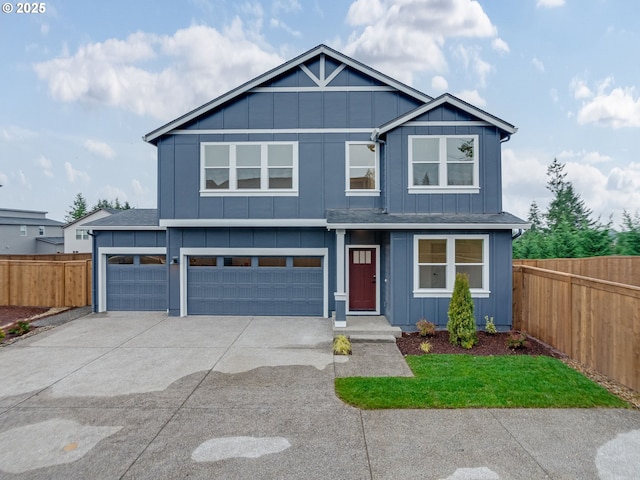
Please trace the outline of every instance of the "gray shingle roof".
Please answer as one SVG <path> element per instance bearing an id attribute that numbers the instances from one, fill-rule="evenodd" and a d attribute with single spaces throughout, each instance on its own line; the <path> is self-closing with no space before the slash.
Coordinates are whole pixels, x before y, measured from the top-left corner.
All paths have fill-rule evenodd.
<path id="1" fill-rule="evenodd" d="M 39 241 L 45 243 L 56 245 L 63 245 L 64 243 L 64 237 L 36 237 L 35 241 Z"/>
<path id="2" fill-rule="evenodd" d="M 337 209 L 325 211 L 328 225 L 334 227 L 341 225 L 353 227 L 353 225 L 369 226 L 378 225 L 382 228 L 388 227 L 399 228 L 415 228 L 419 226 L 438 228 L 463 228 L 467 226 L 474 228 L 482 227 L 503 229 L 522 228 L 527 228 L 529 224 L 525 221 L 507 212 L 489 214 L 390 214 L 378 209 Z"/>
<path id="3" fill-rule="evenodd" d="M 110 227 L 158 227 L 158 214 L 157 209 L 144 209 L 132 208 L 134 209 L 123 210 L 106 217 L 83 224 L 91 228 L 104 230 Z"/>
<path id="4" fill-rule="evenodd" d="M 0 217 L 0 225 L 26 225 L 49 226 L 62 226 L 65 224 L 62 222 L 46 218 L 20 217 Z"/>

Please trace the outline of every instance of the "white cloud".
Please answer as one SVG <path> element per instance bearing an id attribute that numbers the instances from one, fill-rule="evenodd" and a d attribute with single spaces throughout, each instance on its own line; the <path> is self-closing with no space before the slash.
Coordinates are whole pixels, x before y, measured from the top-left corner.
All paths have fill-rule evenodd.
<path id="1" fill-rule="evenodd" d="M 21 184 L 24 186 L 28 185 L 28 180 L 23 170 L 19 170 L 17 175 Z"/>
<path id="2" fill-rule="evenodd" d="M 101 192 L 100 198 L 104 198 L 111 201 L 115 201 L 116 197 L 120 203 L 128 202 L 128 197 L 125 191 L 119 187 L 110 185 L 106 185 L 106 186 L 100 189 L 100 194 Z"/>
<path id="3" fill-rule="evenodd" d="M 302 10 L 300 3 L 296 0 L 275 0 L 273 3 L 271 8 L 274 15 L 278 14 L 280 12 L 291 13 L 298 12 Z"/>
<path id="4" fill-rule="evenodd" d="M 588 164 L 592 164 L 603 163 L 612 161 L 611 157 L 594 151 L 590 152 L 583 150 L 579 151 L 567 150 L 562 150 L 557 156 L 558 159 L 564 162 L 572 160 L 576 161 L 578 163 Z"/>
<path id="5" fill-rule="evenodd" d="M 394 76 L 407 83 L 412 83 L 414 74 L 423 72 L 444 73 L 449 69 L 442 49 L 446 40 L 452 38 L 489 38 L 497 36 L 497 30 L 478 2 L 469 0 L 452 0 L 444 2 L 440 0 L 356 0 L 351 4 L 347 17 L 347 24 L 358 28 L 352 32 L 345 46 L 341 48 L 345 53 Z"/>
<path id="6" fill-rule="evenodd" d="M 575 98 L 584 100 L 577 114 L 577 122 L 582 125 L 591 123 L 601 126 L 610 127 L 615 129 L 626 127 L 640 127 L 640 97 L 634 87 L 619 87 L 609 90 L 614 81 L 612 77 L 608 77 L 596 84 L 596 93 L 592 92 L 582 80 L 574 79 L 571 84 Z"/>
<path id="7" fill-rule="evenodd" d="M 6 185 L 8 182 L 9 177 L 4 173 L 2 172 L 0 172 L 0 185 Z"/>
<path id="8" fill-rule="evenodd" d="M 135 195 L 140 196 L 146 194 L 148 189 L 145 189 L 142 185 L 140 181 L 136 179 L 133 179 L 131 183 L 132 188 Z"/>
<path id="9" fill-rule="evenodd" d="M 96 140 L 88 139 L 84 143 L 84 147 L 90 152 L 98 155 L 108 159 L 115 157 L 115 152 L 112 147 L 105 143 Z"/>
<path id="10" fill-rule="evenodd" d="M 50 28 L 48 24 L 47 23 L 43 23 L 40 27 L 40 31 L 43 36 L 46 36 L 49 32 Z"/>
<path id="11" fill-rule="evenodd" d="M 477 107 L 482 107 L 486 106 L 486 100 L 481 96 L 477 90 L 464 90 L 455 94 L 455 96 Z"/>
<path id="12" fill-rule="evenodd" d="M 551 8 L 561 7 L 565 5 L 565 0 L 537 0 L 536 5 L 536 7 Z"/>
<path id="13" fill-rule="evenodd" d="M 594 219 L 600 216 L 603 222 L 607 222 L 611 214 L 614 218 L 614 223 L 619 222 L 622 211 L 640 211 L 640 163 L 633 162 L 624 167 L 614 166 L 609 170 L 603 169 L 602 159 L 609 157 L 593 152 L 565 150 L 557 157 L 564 163 L 568 181 L 572 182 L 576 192 L 580 194 L 588 208 L 593 209 Z M 525 219 L 530 205 L 534 199 L 544 212 L 552 196 L 546 188 L 547 179 L 546 170 L 555 155 L 543 152 L 516 151 L 505 147 L 502 153 L 503 187 L 503 208 Z M 594 156 L 600 158 L 600 162 L 593 160 Z"/>
<path id="14" fill-rule="evenodd" d="M 532 63 L 536 69 L 537 69 L 541 72 L 543 72 L 546 70 L 542 61 L 535 57 L 532 59 Z"/>
<path id="15" fill-rule="evenodd" d="M 493 70 L 490 64 L 481 59 L 480 54 L 480 48 L 476 46 L 466 47 L 462 45 L 458 45 L 453 50 L 454 55 L 462 62 L 466 69 L 474 73 L 480 86 L 484 87 L 486 84 L 486 76 Z"/>
<path id="16" fill-rule="evenodd" d="M 111 106 L 125 109 L 140 115 L 150 115 L 157 118 L 167 120 L 194 108 L 283 62 L 278 55 L 264 50 L 261 45 L 250 39 L 253 33 L 245 31 L 242 21 L 237 18 L 221 32 L 211 27 L 196 25 L 176 31 L 172 36 L 161 36 L 139 32 L 129 36 L 125 40 L 113 39 L 85 45 L 79 48 L 75 54 L 66 54 L 54 59 L 36 64 L 34 68 L 40 78 L 48 83 L 50 93 L 55 99 L 65 102 L 80 102 Z M 149 65 L 151 59 L 171 65 L 154 72 Z"/>
<path id="17" fill-rule="evenodd" d="M 0 139 L 8 142 L 11 141 L 18 141 L 27 140 L 37 136 L 36 132 L 17 126 L 10 125 L 5 127 L 0 128 Z"/>
<path id="18" fill-rule="evenodd" d="M 572 89 L 573 93 L 575 99 L 581 99 L 590 98 L 593 94 L 589 88 L 583 80 L 577 78 L 573 78 L 570 84 L 570 88 Z"/>
<path id="19" fill-rule="evenodd" d="M 301 37 L 302 33 L 298 30 L 295 30 L 282 21 L 275 18 L 270 19 L 270 26 L 273 28 L 279 28 L 285 31 L 291 35 L 295 37 Z"/>
<path id="20" fill-rule="evenodd" d="M 42 155 L 36 159 L 36 165 L 41 168 L 43 174 L 49 178 L 53 178 L 54 176 L 52 169 L 52 164 L 51 160 Z"/>
<path id="21" fill-rule="evenodd" d="M 431 83 L 431 87 L 434 91 L 439 92 L 445 92 L 448 88 L 448 83 L 446 79 L 442 76 L 437 75 L 432 78 Z"/>
<path id="22" fill-rule="evenodd" d="M 497 51 L 503 53 L 508 53 L 510 52 L 510 48 L 508 44 L 502 39 L 498 37 L 492 41 L 492 48 Z"/>
<path id="23" fill-rule="evenodd" d="M 65 170 L 67 178 L 70 183 L 81 183 L 85 184 L 90 182 L 90 176 L 85 172 L 78 170 L 74 169 L 70 162 L 65 162 Z"/>

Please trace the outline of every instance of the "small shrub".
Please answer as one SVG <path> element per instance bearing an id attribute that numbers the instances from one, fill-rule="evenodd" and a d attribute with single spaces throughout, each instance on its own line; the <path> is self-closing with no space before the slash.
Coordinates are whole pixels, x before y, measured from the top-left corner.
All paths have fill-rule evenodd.
<path id="1" fill-rule="evenodd" d="M 436 325 L 432 322 L 428 321 L 425 319 L 421 319 L 415 324 L 419 332 L 420 336 L 424 337 L 431 336 L 435 335 Z"/>
<path id="2" fill-rule="evenodd" d="M 526 332 L 511 331 L 508 336 L 506 342 L 507 347 L 513 349 L 522 349 L 527 347 Z"/>
<path id="3" fill-rule="evenodd" d="M 423 353 L 430 353 L 432 349 L 432 346 L 430 342 L 426 341 L 425 341 L 420 344 L 420 348 Z"/>
<path id="4" fill-rule="evenodd" d="M 470 291 L 468 276 L 462 273 L 458 273 L 455 280 L 454 289 L 448 311 L 448 319 L 447 327 L 450 343 L 461 346 L 466 349 L 472 348 L 477 342 L 476 323 L 474 315 L 474 306 Z"/>
<path id="5" fill-rule="evenodd" d="M 338 335 L 334 338 L 333 345 L 333 351 L 334 355 L 351 355 L 351 343 L 349 339 L 344 335 Z"/>
<path id="6" fill-rule="evenodd" d="M 485 315 L 485 331 L 487 334 L 494 335 L 497 333 L 497 330 L 494 323 L 494 318 L 492 317 L 488 317 L 488 315 Z"/>
<path id="7" fill-rule="evenodd" d="M 9 327 L 8 333 L 13 334 L 18 336 L 23 335 L 29 332 L 31 329 L 29 322 L 25 321 L 17 321 L 10 329 Z"/>

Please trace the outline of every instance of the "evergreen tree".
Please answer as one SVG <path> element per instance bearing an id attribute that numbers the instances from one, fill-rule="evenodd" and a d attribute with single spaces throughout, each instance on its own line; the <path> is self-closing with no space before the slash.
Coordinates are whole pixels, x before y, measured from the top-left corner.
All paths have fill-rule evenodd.
<path id="1" fill-rule="evenodd" d="M 68 223 L 78 219 L 84 216 L 88 213 L 87 204 L 86 200 L 81 193 L 78 193 L 75 198 L 72 205 L 69 207 L 70 209 L 65 217 L 65 221 Z"/>
<path id="2" fill-rule="evenodd" d="M 564 171 L 565 164 L 559 163 L 556 157 L 547 170 L 548 179 L 547 188 L 552 193 L 554 197 L 550 203 L 547 212 L 545 216 L 547 228 L 552 229 L 559 227 L 565 221 L 571 229 L 579 229 L 593 226 L 593 222 L 589 219 L 592 213 L 586 206 L 580 195 L 574 191 L 573 184 L 565 179 L 567 174 Z"/>
<path id="3" fill-rule="evenodd" d="M 478 341 L 476 329 L 476 321 L 474 315 L 474 304 L 471 296 L 468 275 L 461 273 L 457 273 L 455 278 L 454 289 L 448 311 L 448 318 L 447 329 L 449 333 L 450 342 L 455 345 L 460 345 L 464 348 L 468 349 L 473 347 Z"/>
<path id="4" fill-rule="evenodd" d="M 640 255 L 640 216 L 637 211 L 633 217 L 625 210 L 623 212 L 622 231 L 616 235 L 616 243 L 615 252 L 620 255 Z"/>
<path id="5" fill-rule="evenodd" d="M 114 209 L 119 210 L 125 210 L 132 209 L 128 201 L 123 204 L 121 204 L 117 196 L 114 201 L 110 201 L 105 199 L 99 199 L 97 203 L 93 207 L 92 211 L 102 208 Z"/>

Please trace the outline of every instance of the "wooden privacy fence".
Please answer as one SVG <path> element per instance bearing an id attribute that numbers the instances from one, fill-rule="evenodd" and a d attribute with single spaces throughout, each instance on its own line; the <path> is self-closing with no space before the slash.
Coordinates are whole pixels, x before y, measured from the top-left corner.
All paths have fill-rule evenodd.
<path id="1" fill-rule="evenodd" d="M 606 256 L 604 257 L 576 258 L 546 259 L 536 260 L 514 260 L 513 265 L 524 265 L 542 268 L 549 270 L 557 271 L 629 285 L 640 286 L 640 256 Z"/>
<path id="2" fill-rule="evenodd" d="M 91 305 L 91 282 L 92 260 L 67 260 L 63 261 L 43 260 L 8 260 L 0 258 L 0 305 L 22 306 L 75 307 Z"/>
<path id="3" fill-rule="evenodd" d="M 640 392 L 640 287 L 523 265 L 513 265 L 513 306 L 514 328 L 524 331 L 598 371 L 635 390 Z"/>

